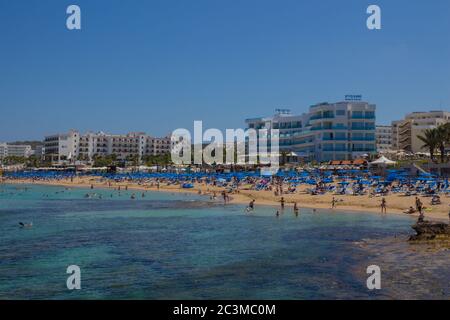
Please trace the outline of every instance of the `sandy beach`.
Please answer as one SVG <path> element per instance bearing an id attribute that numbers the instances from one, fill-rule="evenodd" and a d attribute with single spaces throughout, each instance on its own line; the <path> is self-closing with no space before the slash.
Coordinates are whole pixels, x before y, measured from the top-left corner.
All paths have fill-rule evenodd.
<path id="1" fill-rule="evenodd" d="M 144 184 L 130 181 L 124 182 L 115 182 L 96 177 L 75 177 L 72 181 L 68 179 L 51 180 L 3 179 L 3 183 L 22 184 L 39 184 L 70 187 L 99 188 L 122 189 L 126 188 L 139 191 L 183 192 L 207 195 L 212 195 L 215 191 L 217 199 L 221 200 L 221 192 L 226 189 L 222 187 L 216 187 L 202 183 L 195 183 L 194 188 L 188 189 L 183 189 L 179 185 L 160 183 L 159 187 L 153 184 Z M 380 209 L 381 197 L 372 197 L 368 195 L 334 195 L 330 194 L 320 195 L 311 195 L 306 193 L 307 186 L 302 185 L 294 194 L 283 194 L 288 211 L 296 203 L 299 208 L 331 209 L 331 204 L 333 197 L 338 201 L 334 210 L 337 214 L 341 211 L 349 211 L 377 213 L 381 213 Z M 280 206 L 280 202 L 281 196 L 275 196 L 273 192 L 269 191 L 257 191 L 243 185 L 237 191 L 230 194 L 230 203 L 234 203 L 246 205 L 253 199 L 255 200 L 255 206 L 262 205 Z M 441 197 L 441 204 L 437 205 L 430 205 L 431 197 L 418 196 L 425 207 L 425 218 L 428 220 L 445 221 L 449 221 L 450 197 Z M 390 194 L 385 197 L 387 204 L 387 214 L 394 214 L 407 215 L 403 212 L 411 206 L 414 207 L 415 197 L 396 194 Z M 418 213 L 414 213 L 409 216 L 418 217 Z"/>

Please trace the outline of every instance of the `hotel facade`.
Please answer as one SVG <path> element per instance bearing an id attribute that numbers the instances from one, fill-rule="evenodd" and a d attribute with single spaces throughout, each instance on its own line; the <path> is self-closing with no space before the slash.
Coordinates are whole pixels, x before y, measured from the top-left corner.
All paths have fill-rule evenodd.
<path id="1" fill-rule="evenodd" d="M 27 158 L 31 156 L 33 152 L 31 145 L 18 145 L 14 144 L 0 143 L 0 159 L 3 159 L 7 157 L 13 157 L 11 156 L 19 157 L 23 157 Z"/>
<path id="2" fill-rule="evenodd" d="M 367 154 L 372 154 L 376 152 L 375 131 L 375 115 L 376 105 L 361 101 L 345 101 L 334 103 L 321 103 L 311 106 L 308 113 L 300 115 L 293 115 L 286 109 L 278 110 L 273 117 L 246 119 L 247 128 L 258 129 L 268 129 L 268 134 L 272 136 L 271 129 L 279 129 L 279 149 L 281 153 L 289 153 L 309 161 L 351 160 Z"/>
<path id="3" fill-rule="evenodd" d="M 89 132 L 82 134 L 75 130 L 72 130 L 67 133 L 46 136 L 44 140 L 44 157 L 48 160 L 61 162 L 62 161 L 92 161 L 95 157 L 110 156 L 114 155 L 119 160 L 125 161 L 132 156 L 137 156 L 140 160 L 145 156 L 155 156 L 170 153 L 171 142 L 170 137 L 159 138 L 150 136 L 142 132 L 123 134 L 109 134 L 102 132 L 95 133 Z"/>
<path id="4" fill-rule="evenodd" d="M 376 147 L 378 152 L 388 151 L 392 149 L 392 126 L 386 125 L 377 125 L 376 128 Z"/>
<path id="5" fill-rule="evenodd" d="M 428 112 L 414 112 L 406 115 L 404 119 L 392 122 L 392 148 L 395 150 L 400 150 L 413 153 L 422 152 L 427 152 L 427 150 L 423 148 L 423 142 L 418 137 L 419 135 L 423 135 L 425 130 L 435 128 L 443 124 L 450 122 L 450 112 L 444 111 L 430 111 Z"/>

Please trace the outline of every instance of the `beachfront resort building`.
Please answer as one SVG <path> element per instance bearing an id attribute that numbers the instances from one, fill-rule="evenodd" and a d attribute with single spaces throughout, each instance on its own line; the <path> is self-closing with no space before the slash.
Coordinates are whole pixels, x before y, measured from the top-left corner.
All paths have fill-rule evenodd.
<path id="1" fill-rule="evenodd" d="M 14 144 L 0 143 L 0 159 L 3 159 L 7 157 L 23 157 L 27 158 L 31 155 L 33 154 L 33 153 L 31 145 L 22 145 Z"/>
<path id="2" fill-rule="evenodd" d="M 381 152 L 391 150 L 392 146 L 392 126 L 382 125 L 377 125 L 376 128 L 376 146 L 377 152 Z"/>
<path id="3" fill-rule="evenodd" d="M 435 128 L 443 124 L 450 122 L 450 112 L 444 111 L 431 111 L 427 112 L 414 112 L 406 115 L 405 119 L 392 122 L 392 150 L 399 150 L 413 153 L 424 152 L 428 151 L 422 147 L 423 143 L 418 137 L 419 135 L 423 135 L 425 130 Z"/>
<path id="4" fill-rule="evenodd" d="M 372 154 L 376 152 L 375 137 L 375 114 L 376 106 L 360 100 L 360 95 L 357 100 L 353 98 L 341 102 L 333 103 L 321 103 L 311 106 L 308 113 L 300 115 L 293 115 L 288 109 L 278 109 L 275 115 L 270 117 L 246 119 L 247 128 L 259 129 L 266 128 L 270 135 L 272 129 L 279 129 L 279 147 L 280 153 L 302 158 L 306 161 L 352 160 L 367 154 Z"/>
<path id="5" fill-rule="evenodd" d="M 43 142 L 44 146 L 44 159 L 49 161 L 56 162 L 71 160 L 76 159 L 78 155 L 80 136 L 79 132 L 75 130 L 71 130 L 67 133 L 50 135 L 45 137 Z"/>
<path id="6" fill-rule="evenodd" d="M 51 155 L 52 161 L 62 161 L 67 160 L 72 162 L 76 160 L 87 161 L 92 161 L 97 155 L 101 157 L 115 155 L 116 159 L 124 161 L 134 157 L 141 159 L 145 156 L 155 156 L 170 153 L 171 145 L 170 137 L 158 138 L 149 136 L 142 132 L 123 134 L 109 134 L 102 132 L 95 133 L 91 132 L 81 134 L 77 131 L 73 130 L 66 134 L 59 134 L 45 137 L 44 142 L 45 145 L 44 150 L 46 155 Z"/>

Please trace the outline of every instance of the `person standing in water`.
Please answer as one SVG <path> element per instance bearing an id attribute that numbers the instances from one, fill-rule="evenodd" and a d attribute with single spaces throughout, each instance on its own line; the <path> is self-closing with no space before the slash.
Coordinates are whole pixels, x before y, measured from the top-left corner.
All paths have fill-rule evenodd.
<path id="1" fill-rule="evenodd" d="M 294 209 L 293 207 L 294 213 L 297 217 L 299 212 L 299 211 L 296 201 L 294 204 Z"/>
<path id="2" fill-rule="evenodd" d="M 247 211 L 252 211 L 254 210 L 254 206 L 255 200 L 253 200 L 255 199 L 251 200 L 247 208 Z"/>
<path id="3" fill-rule="evenodd" d="M 386 201 L 385 197 L 382 197 L 381 204 L 381 213 L 386 213 Z"/>
<path id="4" fill-rule="evenodd" d="M 281 205 L 281 209 L 284 210 L 285 202 L 284 197 L 281 197 L 280 203 Z"/>

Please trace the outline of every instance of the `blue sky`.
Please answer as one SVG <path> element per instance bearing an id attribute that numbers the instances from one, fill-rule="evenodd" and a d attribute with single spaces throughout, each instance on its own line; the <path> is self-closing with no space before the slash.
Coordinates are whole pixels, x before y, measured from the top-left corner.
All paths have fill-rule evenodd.
<path id="1" fill-rule="evenodd" d="M 192 128 L 194 120 L 204 120 L 204 127 L 233 128 L 243 127 L 245 118 L 272 114 L 275 108 L 284 107 L 299 113 L 306 111 L 309 105 L 324 101 L 332 102 L 342 100 L 346 94 L 362 94 L 364 99 L 377 104 L 377 122 L 385 124 L 411 111 L 450 108 L 450 0 L 421 1 L 309 0 L 191 0 L 126 1 L 112 0 L 28 0 L 0 1 L 0 141 L 23 139 L 41 139 L 43 135 L 75 128 L 82 130 L 100 130 L 116 133 L 141 130 L 156 135 L 164 135 L 179 127 Z M 369 4 L 378 4 L 382 10 L 382 31 L 369 31 L 366 27 L 366 9 Z M 82 31 L 66 30 L 66 7 L 71 4 L 80 5 L 82 12 Z"/>

